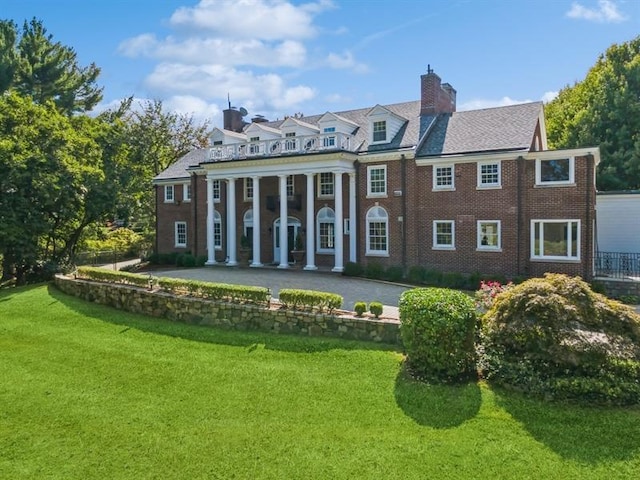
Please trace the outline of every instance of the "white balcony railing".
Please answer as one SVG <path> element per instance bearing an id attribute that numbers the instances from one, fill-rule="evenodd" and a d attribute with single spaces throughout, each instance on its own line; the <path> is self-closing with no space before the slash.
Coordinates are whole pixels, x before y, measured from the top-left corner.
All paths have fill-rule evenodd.
<path id="1" fill-rule="evenodd" d="M 257 157 L 315 153 L 326 151 L 345 150 L 350 150 L 352 136 L 336 132 L 328 134 L 321 134 L 308 136 L 290 137 L 238 144 L 214 146 L 209 149 L 209 161 L 224 161 Z"/>

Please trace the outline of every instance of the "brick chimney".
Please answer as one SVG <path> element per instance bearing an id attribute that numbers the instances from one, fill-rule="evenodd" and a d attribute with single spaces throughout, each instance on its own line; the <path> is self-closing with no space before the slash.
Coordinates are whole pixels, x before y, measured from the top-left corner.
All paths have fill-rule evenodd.
<path id="1" fill-rule="evenodd" d="M 456 111 L 456 90 L 450 84 L 446 83 L 442 84 L 441 79 L 428 65 L 428 73 L 421 76 L 421 115 L 435 115 L 441 113 L 451 113 Z"/>

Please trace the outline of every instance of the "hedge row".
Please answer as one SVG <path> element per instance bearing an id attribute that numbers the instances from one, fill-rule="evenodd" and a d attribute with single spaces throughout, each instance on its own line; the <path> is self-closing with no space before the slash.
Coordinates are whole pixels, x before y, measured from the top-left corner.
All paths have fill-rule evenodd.
<path id="1" fill-rule="evenodd" d="M 149 287 L 150 280 L 151 276 L 147 275 L 116 271 L 98 267 L 92 267 L 80 266 L 75 273 L 76 277 L 83 278 L 91 280 L 133 285 L 141 287 Z"/>
<path id="2" fill-rule="evenodd" d="M 244 303 L 262 305 L 268 305 L 270 301 L 270 291 L 267 287 L 245 286 L 206 282 L 201 281 L 159 277 L 157 281 L 158 286 L 165 291 L 175 294 L 187 294 L 219 301 L 226 301 L 236 303 Z"/>
<path id="3" fill-rule="evenodd" d="M 295 310 L 318 311 L 322 312 L 327 310 L 330 314 L 334 310 L 340 308 L 343 303 L 343 297 L 337 294 L 331 293 L 297 289 L 281 289 L 279 293 L 279 299 L 282 305 L 286 308 L 290 308 Z"/>

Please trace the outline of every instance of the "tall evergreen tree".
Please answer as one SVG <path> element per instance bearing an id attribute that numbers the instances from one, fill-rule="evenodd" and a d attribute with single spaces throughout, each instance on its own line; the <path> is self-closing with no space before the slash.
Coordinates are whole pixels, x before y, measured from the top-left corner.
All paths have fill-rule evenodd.
<path id="1" fill-rule="evenodd" d="M 585 79 L 561 90 L 557 98 L 546 105 L 545 112 L 549 144 L 553 148 L 570 148 L 600 145 L 601 161 L 598 172 L 597 185 L 600 190 L 619 190 L 640 189 L 640 36 L 621 45 L 613 44 L 589 71 Z"/>

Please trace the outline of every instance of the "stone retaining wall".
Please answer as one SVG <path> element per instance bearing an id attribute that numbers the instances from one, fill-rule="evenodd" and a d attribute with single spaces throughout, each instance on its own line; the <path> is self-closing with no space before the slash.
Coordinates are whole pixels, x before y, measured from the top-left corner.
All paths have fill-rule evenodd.
<path id="1" fill-rule="evenodd" d="M 400 345 L 399 322 L 385 319 L 356 318 L 347 315 L 333 314 L 323 314 L 286 310 L 273 305 L 271 307 L 217 302 L 201 298 L 185 296 L 177 296 L 159 291 L 151 291 L 134 286 L 97 282 L 59 275 L 55 276 L 55 284 L 61 291 L 89 301 L 107 305 L 130 312 L 143 314 L 196 325 L 206 325 L 239 330 L 252 330 L 313 336 L 324 336 L 396 344 Z"/>
<path id="2" fill-rule="evenodd" d="M 636 281 L 619 279 L 594 278 L 594 282 L 600 283 L 604 286 L 607 296 L 611 298 L 619 298 L 624 295 L 634 295 L 640 297 L 640 282 Z"/>

